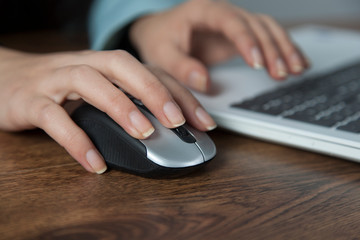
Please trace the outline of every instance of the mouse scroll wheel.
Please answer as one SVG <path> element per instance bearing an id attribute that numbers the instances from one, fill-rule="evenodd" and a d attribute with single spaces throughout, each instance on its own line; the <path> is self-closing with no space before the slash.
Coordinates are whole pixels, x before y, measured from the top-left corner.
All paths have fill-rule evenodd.
<path id="1" fill-rule="evenodd" d="M 189 143 L 195 143 L 196 141 L 196 140 L 185 127 L 181 126 L 173 129 L 171 130 L 183 141 Z"/>

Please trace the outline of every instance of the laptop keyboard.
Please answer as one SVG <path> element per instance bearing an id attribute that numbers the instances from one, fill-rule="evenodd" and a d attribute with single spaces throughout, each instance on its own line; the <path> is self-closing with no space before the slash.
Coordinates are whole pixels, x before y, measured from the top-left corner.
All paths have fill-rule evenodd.
<path id="1" fill-rule="evenodd" d="M 254 98 L 238 103 L 232 104 L 232 107 L 248 110 L 303 122 L 355 133 L 360 133 L 360 62 L 358 63 L 338 70 L 328 74 L 310 78 L 304 80 L 263 94 Z"/>

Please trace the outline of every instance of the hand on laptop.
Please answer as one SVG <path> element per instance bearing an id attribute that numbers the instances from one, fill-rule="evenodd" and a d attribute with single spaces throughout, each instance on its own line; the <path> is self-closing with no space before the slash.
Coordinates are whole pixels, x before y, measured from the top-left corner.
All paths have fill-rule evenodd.
<path id="1" fill-rule="evenodd" d="M 125 51 L 112 51 L 100 52 L 88 51 L 46 54 L 29 54 L 0 47 L 0 129 L 8 131 L 17 131 L 39 127 L 44 130 L 70 153 L 87 171 L 102 173 L 106 168 L 102 158 L 88 137 L 71 119 L 62 106 L 69 100 L 78 100 L 82 99 L 105 112 L 124 128 L 131 135 L 136 138 L 147 138 L 154 130 L 150 122 L 137 108 L 122 91 L 112 84 L 115 84 L 142 101 L 153 113 L 164 126 L 171 128 L 183 124 L 186 118 L 190 124 L 201 130 L 209 130 L 215 126 L 214 122 L 189 91 L 168 75 L 153 67 L 146 67 Z"/>
<path id="2" fill-rule="evenodd" d="M 160 66 L 179 80 L 196 90 L 206 92 L 210 84 L 208 71 L 205 66 L 210 65 L 229 58 L 239 53 L 249 65 L 257 69 L 265 67 L 273 79 L 285 79 L 288 74 L 299 74 L 309 67 L 303 55 L 291 40 L 286 32 L 275 20 L 268 16 L 260 14 L 254 14 L 233 5 L 225 1 L 201 0 L 191 0 L 170 10 L 141 18 L 135 22 L 130 30 L 130 39 L 137 48 L 142 59 L 147 62 Z"/>

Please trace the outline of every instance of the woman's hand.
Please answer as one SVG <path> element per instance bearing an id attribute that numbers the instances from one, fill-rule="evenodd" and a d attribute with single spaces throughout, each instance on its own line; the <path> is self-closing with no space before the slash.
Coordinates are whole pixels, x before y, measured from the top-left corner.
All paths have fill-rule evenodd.
<path id="1" fill-rule="evenodd" d="M 88 51 L 48 54 L 31 54 L 15 51 L 0 47 L 0 129 L 8 131 L 17 131 L 39 127 L 44 130 L 70 153 L 84 168 L 91 172 L 102 173 L 107 169 L 103 159 L 87 135 L 72 120 L 63 107 L 65 102 L 82 99 L 108 114 L 115 121 L 120 125 L 131 135 L 136 138 L 142 139 L 151 135 L 154 129 L 151 123 L 129 99 L 123 91 L 127 92 L 142 101 L 164 126 L 171 128 L 181 125 L 187 120 L 191 124 L 202 131 L 211 129 L 215 126 L 214 122 L 189 91 L 168 75 L 156 68 L 144 66 L 125 51 L 114 51 L 100 52 Z M 121 87 L 122 91 L 114 85 Z"/>
<path id="2" fill-rule="evenodd" d="M 299 74 L 309 66 L 302 54 L 293 43 L 282 27 L 270 17 L 262 14 L 253 14 L 226 1 L 202 0 L 190 0 L 175 8 L 165 12 L 159 13 L 141 18 L 135 22 L 130 30 L 130 39 L 138 50 L 141 58 L 145 61 L 159 66 L 179 80 L 196 90 L 204 92 L 208 90 L 210 84 L 208 71 L 205 66 L 225 60 L 237 54 L 241 55 L 248 64 L 257 69 L 265 66 L 271 77 L 278 79 L 284 79 L 289 74 Z"/>

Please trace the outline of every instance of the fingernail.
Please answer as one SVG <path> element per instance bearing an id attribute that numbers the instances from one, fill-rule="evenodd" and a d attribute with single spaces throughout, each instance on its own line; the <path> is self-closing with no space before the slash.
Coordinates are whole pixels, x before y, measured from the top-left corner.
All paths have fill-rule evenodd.
<path id="1" fill-rule="evenodd" d="M 291 63 L 291 68 L 293 72 L 297 73 L 301 73 L 304 69 L 304 67 L 302 66 L 300 57 L 296 53 L 292 55 L 290 59 Z"/>
<path id="2" fill-rule="evenodd" d="M 107 169 L 107 167 L 105 163 L 103 158 L 101 156 L 96 150 L 92 149 L 90 149 L 86 154 L 86 159 L 89 164 L 97 174 L 101 174 L 105 172 Z"/>
<path id="3" fill-rule="evenodd" d="M 207 80 L 206 76 L 202 74 L 197 71 L 192 71 L 189 76 L 188 83 L 190 87 L 194 89 L 199 91 L 204 92 L 207 90 Z"/>
<path id="4" fill-rule="evenodd" d="M 253 68 L 256 69 L 262 69 L 263 67 L 263 61 L 260 51 L 257 47 L 253 47 L 251 50 L 251 52 L 253 63 Z"/>
<path id="5" fill-rule="evenodd" d="M 139 112 L 137 111 L 132 111 L 129 115 L 130 120 L 132 124 L 141 135 L 145 138 L 149 137 L 155 130 L 154 128 L 149 122 L 146 117 Z"/>
<path id="6" fill-rule="evenodd" d="M 180 108 L 172 102 L 168 102 L 164 105 L 163 110 L 164 112 L 169 121 L 173 124 L 173 127 L 178 127 L 184 124 L 185 122 L 185 120 L 181 111 L 180 112 Z"/>
<path id="7" fill-rule="evenodd" d="M 284 78 L 285 77 L 288 75 L 287 72 L 285 65 L 282 59 L 278 58 L 276 61 L 276 65 L 278 77 Z"/>
<path id="8" fill-rule="evenodd" d="M 211 117 L 202 107 L 198 107 L 195 112 L 196 115 L 199 120 L 204 124 L 208 131 L 215 129 L 217 126 L 213 119 Z"/>

